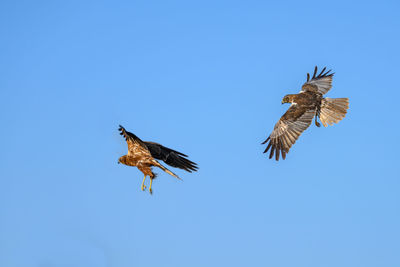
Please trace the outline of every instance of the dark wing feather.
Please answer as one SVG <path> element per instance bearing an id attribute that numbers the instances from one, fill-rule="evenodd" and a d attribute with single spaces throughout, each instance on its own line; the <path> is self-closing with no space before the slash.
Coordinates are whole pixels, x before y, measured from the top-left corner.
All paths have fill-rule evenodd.
<path id="1" fill-rule="evenodd" d="M 125 128 L 120 125 L 119 127 L 120 135 L 122 135 L 125 139 L 127 141 L 128 147 L 128 155 L 136 154 L 136 153 L 140 152 L 146 154 L 151 155 L 151 154 L 146 145 L 143 141 L 134 134 L 125 130 Z"/>
<path id="2" fill-rule="evenodd" d="M 327 93 L 331 88 L 332 86 L 332 80 L 334 73 L 329 73 L 332 71 L 330 70 L 326 72 L 325 73 L 326 67 L 324 67 L 322 71 L 317 75 L 317 67 L 315 67 L 313 75 L 310 81 L 310 75 L 311 74 L 307 73 L 307 82 L 303 84 L 301 92 L 309 91 L 316 92 L 323 94 Z"/>
<path id="3" fill-rule="evenodd" d="M 152 142 L 144 142 L 153 157 L 157 159 L 162 160 L 167 164 L 173 167 L 175 167 L 183 169 L 189 172 L 196 171 L 198 170 L 197 164 L 187 159 L 187 155 L 184 154 L 175 150 L 165 147 L 160 144 Z"/>
<path id="4" fill-rule="evenodd" d="M 303 107 L 296 105 L 292 105 L 276 124 L 272 133 L 262 144 L 269 142 L 264 152 L 265 154 L 270 148 L 271 150 L 269 156 L 270 160 L 275 154 L 275 158 L 278 162 L 279 158 L 280 153 L 285 160 L 286 155 L 289 151 L 291 147 L 296 141 L 303 131 L 307 129 L 311 123 L 313 118 L 315 114 L 315 110 L 307 107 Z"/>

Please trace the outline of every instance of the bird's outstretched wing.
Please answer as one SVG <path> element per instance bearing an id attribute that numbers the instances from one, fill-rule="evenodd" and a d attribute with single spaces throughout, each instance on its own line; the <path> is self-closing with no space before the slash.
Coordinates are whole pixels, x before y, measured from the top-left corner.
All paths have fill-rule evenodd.
<path id="1" fill-rule="evenodd" d="M 276 124 L 272 133 L 262 144 L 269 142 L 264 152 L 265 153 L 270 149 L 271 149 L 269 157 L 271 159 L 275 153 L 275 158 L 278 162 L 279 158 L 280 153 L 284 160 L 291 147 L 296 141 L 303 131 L 307 129 L 310 125 L 315 114 L 315 109 L 310 109 L 307 107 L 302 107 L 295 104 L 292 104 L 290 108 L 287 111 Z"/>
<path id="2" fill-rule="evenodd" d="M 127 142 L 128 146 L 128 155 L 132 155 L 140 153 L 151 157 L 151 154 L 146 145 L 143 141 L 134 134 L 125 130 L 125 128 L 123 128 L 120 124 L 119 128 L 120 134 L 124 137 Z"/>
<path id="3" fill-rule="evenodd" d="M 175 167 L 180 168 L 189 172 L 196 171 L 198 170 L 197 164 L 187 159 L 188 156 L 182 153 L 169 148 L 165 147 L 160 144 L 152 142 L 144 142 L 153 157 L 157 159 L 162 160 L 167 164 L 173 167 Z"/>
<path id="4" fill-rule="evenodd" d="M 310 75 L 311 74 L 307 73 L 307 82 L 303 84 L 301 92 L 312 91 L 312 92 L 316 92 L 321 94 L 325 94 L 331 89 L 332 85 L 332 80 L 334 73 L 329 73 L 332 71 L 330 70 L 326 72 L 325 73 L 326 67 L 324 67 L 322 71 L 317 75 L 317 65 L 314 70 L 313 76 L 312 76 L 310 81 Z"/>

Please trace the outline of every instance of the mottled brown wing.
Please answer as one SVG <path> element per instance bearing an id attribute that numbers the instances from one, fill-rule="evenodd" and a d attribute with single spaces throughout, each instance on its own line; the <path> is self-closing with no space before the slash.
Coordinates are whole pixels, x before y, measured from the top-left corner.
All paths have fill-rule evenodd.
<path id="1" fill-rule="evenodd" d="M 187 159 L 188 156 L 182 153 L 153 142 L 144 142 L 153 157 L 157 159 L 162 160 L 167 164 L 173 167 L 175 167 L 180 168 L 189 172 L 196 171 L 198 170 L 197 164 Z"/>
<path id="2" fill-rule="evenodd" d="M 269 142 L 264 152 L 265 153 L 270 149 L 271 149 L 269 157 L 271 159 L 275 155 L 276 160 L 279 161 L 279 155 L 281 154 L 284 160 L 291 147 L 296 141 L 303 131 L 307 129 L 311 123 L 313 118 L 315 114 L 315 110 L 293 104 L 292 105 L 276 124 L 272 133 L 262 144 Z"/>
<path id="3" fill-rule="evenodd" d="M 331 89 L 332 85 L 332 80 L 334 73 L 329 73 L 332 71 L 330 70 L 326 72 L 325 73 L 326 67 L 324 67 L 322 71 L 317 75 L 317 66 L 316 66 L 312 77 L 310 81 L 310 75 L 311 74 L 307 73 L 307 82 L 303 84 L 301 92 L 309 91 L 316 92 L 317 92 L 321 94 L 325 94 Z"/>
<path id="4" fill-rule="evenodd" d="M 132 133 L 127 131 L 120 125 L 119 131 L 121 132 L 120 135 L 124 136 L 126 141 L 127 141 L 128 147 L 128 154 L 129 156 L 141 154 L 144 156 L 148 156 L 152 158 L 150 151 L 148 149 L 145 144 L 142 140 Z"/>

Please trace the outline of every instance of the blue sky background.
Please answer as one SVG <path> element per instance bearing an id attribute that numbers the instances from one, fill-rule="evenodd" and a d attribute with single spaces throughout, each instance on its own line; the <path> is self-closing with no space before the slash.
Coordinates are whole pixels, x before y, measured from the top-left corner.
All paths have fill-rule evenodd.
<path id="1" fill-rule="evenodd" d="M 0 143 L 0 266 L 11 267 L 37 266 L 42 267 L 214 266 L 345 267 L 400 266 L 400 210 L 399 109 L 400 5 L 398 1 L 275 1 L 0 1 Z M 260 143 L 269 135 L 275 123 L 289 106 L 280 104 L 284 94 L 297 93 L 314 65 L 331 67 L 336 73 L 329 97 L 350 97 L 350 109 L 346 118 L 337 125 L 327 128 L 311 126 L 296 143 L 285 161 L 276 162 L 267 158 Z M 201 167 L 195 175 L 175 170 L 185 180 L 181 182 L 158 170 L 159 177 L 153 184 L 154 196 L 140 190 L 142 175 L 137 169 L 116 164 L 118 157 L 126 153 L 126 145 L 117 131 L 119 123 L 145 140 L 156 141 L 185 153 Z"/>

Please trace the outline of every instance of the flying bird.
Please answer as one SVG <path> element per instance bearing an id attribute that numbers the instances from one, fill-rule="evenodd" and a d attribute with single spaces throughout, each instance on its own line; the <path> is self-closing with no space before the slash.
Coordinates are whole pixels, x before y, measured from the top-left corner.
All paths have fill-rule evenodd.
<path id="1" fill-rule="evenodd" d="M 150 182 L 149 191 L 152 195 L 152 183 L 154 178 L 156 178 L 156 174 L 152 172 L 152 167 L 158 167 L 169 174 L 180 180 L 181 180 L 177 175 L 158 162 L 157 159 L 163 161 L 170 166 L 182 169 L 189 172 L 196 171 L 198 170 L 197 164 L 187 159 L 188 156 L 182 153 L 166 147 L 157 143 L 143 141 L 134 134 L 127 131 L 120 125 L 119 129 L 120 133 L 126 140 L 128 147 L 128 154 L 120 157 L 118 162 L 128 166 L 136 166 L 144 175 L 143 181 L 141 187 L 142 192 L 146 189 L 145 182 L 147 176 L 150 176 Z"/>
<path id="2" fill-rule="evenodd" d="M 264 152 L 265 154 L 270 149 L 269 159 L 271 159 L 275 153 L 275 158 L 278 162 L 280 154 L 284 160 L 287 154 L 292 146 L 305 129 L 306 130 L 310 125 L 314 117 L 316 126 L 320 128 L 320 123 L 316 120 L 319 118 L 324 127 L 337 123 L 342 120 L 345 116 L 349 107 L 349 102 L 348 98 L 324 98 L 323 95 L 327 93 L 332 87 L 332 80 L 334 73 L 330 73 L 331 69 L 325 73 L 326 67 L 317 75 L 317 67 L 315 67 L 313 75 L 310 80 L 310 74 L 307 72 L 307 81 L 303 85 L 299 94 L 289 94 L 283 97 L 282 104 L 291 102 L 291 106 L 275 125 L 274 129 L 270 135 L 262 144 L 269 142 Z"/>

